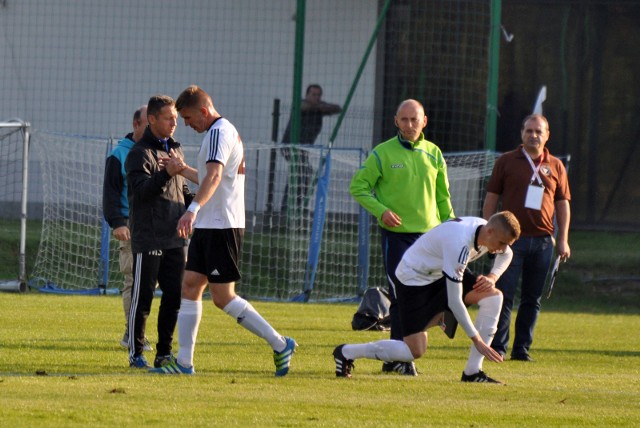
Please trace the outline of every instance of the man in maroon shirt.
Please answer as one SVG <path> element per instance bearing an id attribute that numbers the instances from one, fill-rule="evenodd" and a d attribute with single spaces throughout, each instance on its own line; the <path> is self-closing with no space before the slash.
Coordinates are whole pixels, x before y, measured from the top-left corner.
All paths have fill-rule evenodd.
<path id="1" fill-rule="evenodd" d="M 540 309 L 540 303 L 546 278 L 552 259 L 555 235 L 556 256 L 564 260 L 570 257 L 568 234 L 570 219 L 570 193 L 566 170 L 561 161 L 549 153 L 545 146 L 549 138 L 549 128 L 547 119 L 538 113 L 525 117 L 521 132 L 522 144 L 513 151 L 505 153 L 497 160 L 487 187 L 487 192 L 482 215 L 487 219 L 498 210 L 498 202 L 502 200 L 502 209 L 513 212 L 521 224 L 521 237 L 512 245 L 513 257 L 511 264 L 496 285 L 503 293 L 504 299 L 497 330 L 491 346 L 505 357 L 508 346 L 511 313 L 519 278 L 522 276 L 520 300 L 515 327 L 515 336 L 511 353 L 511 360 L 533 361 L 529 354 L 536 322 Z"/>

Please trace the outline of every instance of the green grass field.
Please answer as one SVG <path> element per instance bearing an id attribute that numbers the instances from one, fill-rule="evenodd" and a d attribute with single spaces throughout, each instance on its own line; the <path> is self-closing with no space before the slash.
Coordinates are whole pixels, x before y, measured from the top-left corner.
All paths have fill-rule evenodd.
<path id="1" fill-rule="evenodd" d="M 0 332 L 0 426 L 122 426 L 127 425 L 200 426 L 476 426 L 632 426 L 640 424 L 640 317 L 637 312 L 617 313 L 603 308 L 597 313 L 543 309 L 538 325 L 532 363 L 506 361 L 502 364 L 484 363 L 485 371 L 508 385 L 463 384 L 459 381 L 468 353 L 470 341 L 460 334 L 451 342 L 439 330 L 431 330 L 429 351 L 416 363 L 421 375 L 415 378 L 381 373 L 379 361 L 358 360 L 353 379 L 335 379 L 331 350 L 340 343 L 369 341 L 387 337 L 387 333 L 351 331 L 350 324 L 356 305 L 293 304 L 253 302 L 257 309 L 282 333 L 294 337 L 300 345 L 287 378 L 274 378 L 271 348 L 236 324 L 232 319 L 206 302 L 195 358 L 197 374 L 193 377 L 152 375 L 128 368 L 126 351 L 118 345 L 123 329 L 122 301 L 116 296 L 85 297 L 32 294 L 0 293 L 2 325 Z M 154 341 L 157 300 L 147 335 Z"/>
<path id="2" fill-rule="evenodd" d="M 331 350 L 343 342 L 363 342 L 387 337 L 386 333 L 350 331 L 350 320 L 357 306 L 342 304 L 331 305 L 252 302 L 281 333 L 293 336 L 300 344 L 289 377 L 275 379 L 270 349 L 207 301 L 196 352 L 196 377 L 165 377 L 146 374 L 128 368 L 126 351 L 118 345 L 124 327 L 121 300 L 115 296 L 88 297 L 43 295 L 34 291 L 25 294 L 0 293 L 0 426 L 100 426 L 145 425 L 218 426 L 631 426 L 640 426 L 640 233 L 571 232 L 572 259 L 561 268 L 552 299 L 544 300 L 532 354 L 536 363 L 506 362 L 501 364 L 485 363 L 485 370 L 508 386 L 462 384 L 459 380 L 471 342 L 460 333 L 452 342 L 437 330 L 431 330 L 429 351 L 416 365 L 422 374 L 415 378 L 381 374 L 379 361 L 358 360 L 353 379 L 335 379 Z M 15 277 L 14 231 L 0 228 L 0 274 Z M 31 232 L 27 245 L 28 266 L 33 266 L 39 236 Z M 154 341 L 157 303 L 149 321 L 148 336 Z"/>

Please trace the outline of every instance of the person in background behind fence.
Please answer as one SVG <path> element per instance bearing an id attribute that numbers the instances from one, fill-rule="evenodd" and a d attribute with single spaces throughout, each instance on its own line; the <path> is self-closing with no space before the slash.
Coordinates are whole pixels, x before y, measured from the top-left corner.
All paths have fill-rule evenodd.
<path id="1" fill-rule="evenodd" d="M 291 361 L 297 345 L 294 339 L 280 335 L 255 309 L 249 302 L 235 293 L 235 282 L 241 279 L 239 265 L 245 225 L 244 185 L 245 179 L 245 163 L 243 143 L 236 128 L 216 111 L 211 97 L 202 89 L 192 84 L 182 92 L 176 102 L 176 107 L 185 124 L 199 133 L 205 133 L 197 161 L 196 178 L 200 184 L 196 195 L 176 227 L 180 237 L 187 238 L 194 232 L 189 245 L 187 265 L 182 286 L 182 297 L 178 319 L 179 350 L 176 360 L 151 372 L 161 374 L 194 374 L 193 359 L 197 335 L 202 316 L 202 295 L 208 284 L 214 305 L 236 320 L 238 324 L 266 342 L 272 348 L 275 367 L 275 376 L 284 376 L 288 373 Z"/>
<path id="2" fill-rule="evenodd" d="M 554 243 L 553 234 L 557 231 L 556 255 L 565 260 L 571 256 L 568 238 L 570 215 L 570 192 L 566 170 L 562 162 L 550 154 L 546 146 L 550 133 L 547 119 L 537 113 L 524 118 L 521 130 L 522 144 L 514 150 L 503 154 L 496 162 L 487 187 L 487 193 L 483 208 L 483 218 L 488 218 L 496 212 L 501 198 L 502 209 L 513 211 L 522 226 L 522 235 L 512 246 L 514 255 L 510 266 L 496 285 L 503 293 L 504 299 L 497 330 L 492 347 L 504 357 L 508 348 L 511 314 L 519 278 L 522 276 L 520 300 L 515 326 L 515 336 L 511 353 L 511 360 L 533 361 L 529 354 L 533 339 L 534 329 L 540 309 L 541 297 L 552 258 Z M 557 222 L 557 230 L 554 226 L 554 214 Z"/>
<path id="3" fill-rule="evenodd" d="M 317 137 L 321 131 L 323 118 L 325 116 L 340 113 L 343 109 L 338 105 L 329 103 L 322 101 L 322 89 L 320 85 L 316 84 L 310 84 L 306 90 L 306 97 L 301 101 L 300 111 L 301 115 L 300 120 L 300 136 L 299 141 L 291 141 L 291 126 L 292 118 L 290 118 L 282 138 L 282 143 L 296 143 L 308 145 L 314 144 Z M 295 158 L 294 168 L 296 181 L 296 207 L 301 208 L 308 191 L 313 170 L 309 160 L 308 153 L 304 150 L 295 150 L 294 154 Z M 289 179 L 285 186 L 281 212 L 286 212 L 288 208 Z M 289 148 L 283 148 L 282 153 L 287 161 L 292 161 Z"/>
<path id="4" fill-rule="evenodd" d="M 402 340 L 403 336 L 393 288 L 396 268 L 406 250 L 424 233 L 446 220 L 454 217 L 450 197 L 446 163 L 440 149 L 434 144 L 424 138 L 423 130 L 426 126 L 428 120 L 422 104 L 415 100 L 407 99 L 399 105 L 394 121 L 399 130 L 397 136 L 375 147 L 362 166 L 353 176 L 350 187 L 351 194 L 361 205 L 377 219 L 380 227 L 383 261 L 390 293 L 391 339 Z M 383 365 L 383 372 L 397 372 L 408 375 L 418 375 L 413 362 L 386 361 Z"/>
<path id="5" fill-rule="evenodd" d="M 105 167 L 102 204 L 104 217 L 111 229 L 113 237 L 119 241 L 119 264 L 120 270 L 124 277 L 123 286 L 121 291 L 125 318 L 125 332 L 119 344 L 123 347 L 128 348 L 129 334 L 129 328 L 128 317 L 131 304 L 131 292 L 133 280 L 132 270 L 133 260 L 131 249 L 131 237 L 128 223 L 129 217 L 128 190 L 125 168 L 125 160 L 132 146 L 141 139 L 147 125 L 147 105 L 139 107 L 134 113 L 132 125 L 133 131 L 120 140 L 107 158 Z M 145 336 L 143 349 L 149 351 L 153 349 Z"/>
<path id="6" fill-rule="evenodd" d="M 174 100 L 166 95 L 152 96 L 147 105 L 148 126 L 140 139 L 131 149 L 125 163 L 129 190 L 131 241 L 134 258 L 133 268 L 134 276 L 131 307 L 129 315 L 129 367 L 147 369 L 149 365 L 143 354 L 143 347 L 146 324 L 157 283 L 162 292 L 157 324 L 158 337 L 154 367 L 159 367 L 173 360 L 172 343 L 180 302 L 181 283 L 184 272 L 186 239 L 177 234 L 176 225 L 193 197 L 182 174 L 187 168 L 180 143 L 171 138 L 177 125 L 177 113 Z"/>

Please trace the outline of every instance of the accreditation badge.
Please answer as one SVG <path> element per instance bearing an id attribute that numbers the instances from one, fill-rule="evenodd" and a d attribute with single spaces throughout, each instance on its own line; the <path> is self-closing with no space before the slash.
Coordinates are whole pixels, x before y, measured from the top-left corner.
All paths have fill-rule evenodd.
<path id="1" fill-rule="evenodd" d="M 525 207 L 530 209 L 541 210 L 543 198 L 544 191 L 545 187 L 535 184 L 529 184 L 525 200 Z"/>

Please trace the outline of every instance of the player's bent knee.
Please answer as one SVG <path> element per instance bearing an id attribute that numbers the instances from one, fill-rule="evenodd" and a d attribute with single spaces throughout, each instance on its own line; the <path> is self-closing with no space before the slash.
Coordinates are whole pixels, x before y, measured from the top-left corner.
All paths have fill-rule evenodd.
<path id="1" fill-rule="evenodd" d="M 201 300 L 205 287 L 204 285 L 202 286 L 192 283 L 183 282 L 182 287 L 181 294 L 182 298 L 187 298 L 185 299 L 196 301 Z"/>
<path id="2" fill-rule="evenodd" d="M 481 292 L 474 290 L 470 292 L 465 296 L 464 301 L 466 305 L 479 304 L 483 299 L 493 298 L 493 300 L 499 300 L 501 305 L 503 298 L 503 293 L 499 289 L 495 288 L 484 290 Z"/>
<path id="3" fill-rule="evenodd" d="M 427 347 L 427 336 L 424 332 L 413 335 L 404 338 L 404 341 L 408 347 L 414 359 L 418 359 L 425 354 Z"/>
<path id="4" fill-rule="evenodd" d="M 494 288 L 489 289 L 489 296 L 494 296 L 498 295 L 502 298 L 503 293 L 502 292 L 502 291 L 497 288 L 493 287 Z"/>
<path id="5" fill-rule="evenodd" d="M 426 345 L 425 347 L 417 349 L 410 348 L 412 355 L 414 359 L 418 359 L 422 357 L 426 351 Z"/>
<path id="6" fill-rule="evenodd" d="M 214 305 L 218 308 L 223 310 L 227 306 L 230 301 L 226 296 L 217 296 L 212 294 L 212 298 Z"/>

